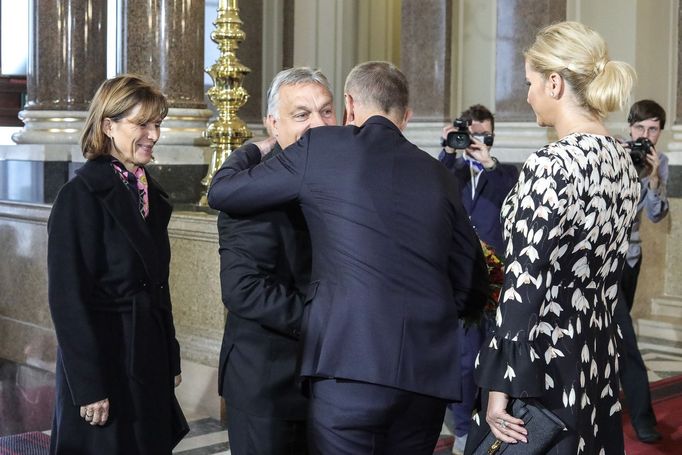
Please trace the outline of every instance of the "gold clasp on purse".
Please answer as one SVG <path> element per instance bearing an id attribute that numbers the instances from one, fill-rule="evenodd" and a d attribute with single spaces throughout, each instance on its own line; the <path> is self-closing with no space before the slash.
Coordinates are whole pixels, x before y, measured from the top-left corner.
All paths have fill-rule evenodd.
<path id="1" fill-rule="evenodd" d="M 502 443 L 503 442 L 498 439 L 489 447 L 488 452 L 487 450 L 488 455 L 494 455 L 499 449 Z"/>

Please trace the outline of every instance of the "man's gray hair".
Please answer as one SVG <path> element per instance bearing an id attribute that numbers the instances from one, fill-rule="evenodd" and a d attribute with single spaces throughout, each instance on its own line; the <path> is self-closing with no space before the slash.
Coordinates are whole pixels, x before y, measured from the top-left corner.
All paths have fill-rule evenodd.
<path id="1" fill-rule="evenodd" d="M 267 109 L 267 115 L 271 115 L 278 120 L 279 116 L 278 107 L 279 101 L 279 91 L 284 86 L 311 83 L 318 84 L 325 88 L 333 99 L 333 93 L 327 77 L 319 70 L 308 67 L 295 67 L 278 72 L 272 81 L 267 93 L 267 98 L 268 102 Z"/>
<path id="2" fill-rule="evenodd" d="M 409 96 L 409 89 L 406 77 L 396 66 L 389 62 L 379 61 L 369 61 L 355 66 L 347 76 L 345 86 L 345 92 L 351 94 L 357 102 L 379 108 L 388 115 L 392 110 L 402 118 L 408 108 Z"/>

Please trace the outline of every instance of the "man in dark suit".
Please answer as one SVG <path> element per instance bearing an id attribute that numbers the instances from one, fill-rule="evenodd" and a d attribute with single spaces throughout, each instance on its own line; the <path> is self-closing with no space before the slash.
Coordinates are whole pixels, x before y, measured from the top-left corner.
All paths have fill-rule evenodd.
<path id="1" fill-rule="evenodd" d="M 450 133 L 459 131 L 453 123 L 443 128 L 443 148 L 438 159 L 457 177 L 462 203 L 480 239 L 493 247 L 500 258 L 504 259 L 505 244 L 503 240 L 500 213 L 502 205 L 506 196 L 517 182 L 519 173 L 514 165 L 500 163 L 491 153 L 494 136 L 494 115 L 484 106 L 476 103 L 460 114 L 459 119 L 468 125 L 467 129 L 470 139 L 470 145 L 461 151 L 458 157 L 456 149 L 447 144 Z M 462 355 L 460 359 L 462 378 L 462 401 L 448 406 L 452 412 L 454 431 L 456 438 L 453 453 L 462 455 L 466 444 L 477 387 L 474 380 L 474 362 L 483 341 L 487 325 L 484 319 L 481 324 L 476 324 L 465 327 L 461 325 L 460 340 Z"/>
<path id="2" fill-rule="evenodd" d="M 462 207 L 455 179 L 439 162 L 406 140 L 401 132 L 410 117 L 407 80 L 390 62 L 369 62 L 356 66 L 347 77 L 344 95 L 348 126 L 313 128 L 278 157 L 261 162 L 261 153 L 253 149 L 234 152 L 215 176 L 209 194 L 209 205 L 229 213 L 248 213 L 298 200 L 310 230 L 313 252 L 312 280 L 307 296 L 303 332 L 302 376 L 309 378 L 310 399 L 308 429 L 310 452 L 326 454 L 379 454 L 384 453 L 431 454 L 441 429 L 446 402 L 460 399 L 460 381 L 457 338 L 457 320 L 465 310 L 478 309 L 486 299 L 487 275 L 480 245 Z"/>
<path id="3" fill-rule="evenodd" d="M 232 454 L 297 454 L 306 454 L 305 422 L 307 411 L 307 401 L 296 382 L 300 329 L 305 294 L 310 278 L 310 237 L 300 208 L 294 201 L 256 214 L 245 216 L 228 216 L 225 212 L 218 215 L 218 226 L 220 247 L 222 300 L 228 311 L 220 358 L 219 373 L 220 394 L 226 399 L 229 441 Z M 274 78 L 268 93 L 268 112 L 265 123 L 273 138 L 266 142 L 276 143 L 274 152 L 268 155 L 268 159 L 278 156 L 284 148 L 296 141 L 308 128 L 336 124 L 332 94 L 327 79 L 321 72 L 308 68 L 293 68 L 281 72 Z M 241 149 L 253 148 L 259 153 L 256 145 L 248 144 Z"/>

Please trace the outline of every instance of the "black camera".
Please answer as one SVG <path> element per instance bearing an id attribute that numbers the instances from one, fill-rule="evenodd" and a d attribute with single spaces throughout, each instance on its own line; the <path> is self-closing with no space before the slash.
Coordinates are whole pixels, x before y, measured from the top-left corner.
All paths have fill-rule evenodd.
<path id="1" fill-rule="evenodd" d="M 633 163 L 635 167 L 639 168 L 643 168 L 646 164 L 646 155 L 650 152 L 653 145 L 649 139 L 645 138 L 641 138 L 636 140 L 629 141 L 625 142 L 629 149 L 629 153 Z"/>
<path id="2" fill-rule="evenodd" d="M 458 118 L 453 121 L 453 126 L 458 130 L 449 132 L 446 139 L 442 140 L 441 145 L 443 147 L 447 146 L 456 149 L 466 149 L 472 144 L 472 136 L 469 131 L 469 123 L 466 119 Z M 490 134 L 486 134 L 482 135 L 475 135 L 477 140 L 482 142 L 489 147 L 493 145 L 494 135 Z"/>

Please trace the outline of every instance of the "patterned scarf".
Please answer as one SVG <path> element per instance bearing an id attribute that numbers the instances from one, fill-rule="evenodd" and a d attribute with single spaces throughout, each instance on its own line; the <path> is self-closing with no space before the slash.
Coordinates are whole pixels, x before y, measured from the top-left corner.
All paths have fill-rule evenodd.
<path id="1" fill-rule="evenodd" d="M 137 167 L 133 173 L 129 172 L 121 162 L 112 158 L 111 164 L 122 181 L 130 190 L 136 198 L 138 202 L 138 209 L 143 218 L 147 218 L 149 213 L 148 183 L 145 171 L 143 167 Z"/>

